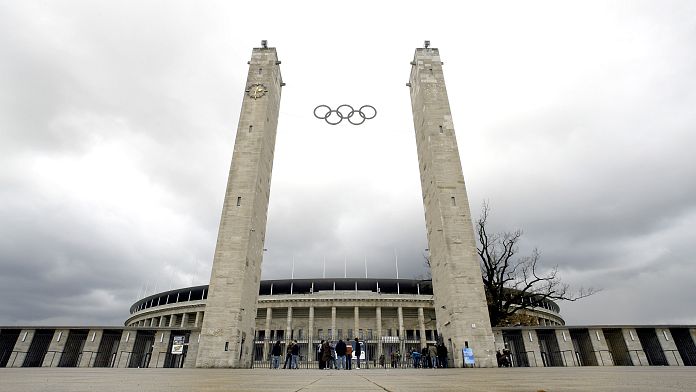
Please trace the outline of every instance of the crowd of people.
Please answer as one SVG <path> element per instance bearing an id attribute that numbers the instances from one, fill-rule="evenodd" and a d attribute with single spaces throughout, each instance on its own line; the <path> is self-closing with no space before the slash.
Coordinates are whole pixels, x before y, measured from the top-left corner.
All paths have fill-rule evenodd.
<path id="1" fill-rule="evenodd" d="M 442 342 L 436 345 L 428 345 L 420 350 L 413 348 L 406 352 L 405 366 L 416 368 L 448 368 L 448 351 L 446 347 Z M 389 363 L 392 368 L 402 367 L 405 363 L 402 363 L 402 355 L 398 349 L 389 352 Z M 387 367 L 385 361 L 385 354 L 379 356 L 379 365 L 382 367 Z"/>
<path id="2" fill-rule="evenodd" d="M 343 341 L 342 339 L 337 342 L 322 340 L 316 349 L 316 359 L 318 363 L 319 369 L 351 370 L 353 367 L 359 370 L 364 349 L 357 336 L 354 340 Z M 448 368 L 448 350 L 443 343 L 427 345 L 420 350 L 413 348 L 406 352 L 406 357 L 402 358 L 400 350 L 391 350 L 388 355 L 388 363 L 384 353 L 379 356 L 379 366 L 385 368 L 389 366 L 393 368 L 405 367 L 422 368 Z M 291 340 L 285 349 L 285 359 L 282 369 L 297 369 L 300 355 L 300 346 L 296 340 Z M 280 363 L 283 350 L 281 341 L 276 341 L 271 350 L 271 368 L 276 369 L 280 368 Z M 498 359 L 499 367 L 501 362 L 501 357 L 499 354 Z"/>

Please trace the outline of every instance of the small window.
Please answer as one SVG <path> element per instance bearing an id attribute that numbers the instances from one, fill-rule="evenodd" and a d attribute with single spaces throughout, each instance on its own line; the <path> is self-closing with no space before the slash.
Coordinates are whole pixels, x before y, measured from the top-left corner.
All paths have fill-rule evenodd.
<path id="1" fill-rule="evenodd" d="M 456 206 L 456 201 L 455 197 L 451 197 L 451 200 L 452 206 Z"/>
<path id="2" fill-rule="evenodd" d="M 439 127 L 439 131 L 442 135 L 443 131 L 443 127 L 441 124 Z"/>
<path id="3" fill-rule="evenodd" d="M 229 351 L 229 342 L 225 342 L 224 352 L 225 351 Z"/>
<path id="4" fill-rule="evenodd" d="M 259 74 L 262 74 L 262 68 L 259 68 L 258 71 Z"/>
<path id="5" fill-rule="evenodd" d="M 249 133 L 251 133 L 253 129 L 253 125 L 249 125 Z"/>
<path id="6" fill-rule="evenodd" d="M 241 197 L 237 197 L 237 201 L 236 205 L 239 206 L 241 206 L 241 199 L 242 199 Z"/>

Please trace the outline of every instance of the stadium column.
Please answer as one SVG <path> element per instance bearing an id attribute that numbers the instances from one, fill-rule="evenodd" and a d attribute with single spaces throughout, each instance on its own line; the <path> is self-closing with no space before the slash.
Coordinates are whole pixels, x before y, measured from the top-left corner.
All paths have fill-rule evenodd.
<path id="1" fill-rule="evenodd" d="M 332 340 L 335 338 L 336 334 L 336 313 L 337 311 L 335 306 L 334 305 L 331 309 L 331 330 L 327 338 L 328 340 Z"/>
<path id="2" fill-rule="evenodd" d="M 382 326 L 381 307 L 377 306 L 379 307 L 376 307 L 376 321 L 377 337 L 378 341 L 377 352 L 377 357 L 381 356 L 383 352 L 382 343 Z"/>
<path id="3" fill-rule="evenodd" d="M 292 325 L 293 309 L 291 306 L 287 307 L 287 319 L 285 337 L 288 342 L 292 340 Z"/>
<path id="4" fill-rule="evenodd" d="M 418 319 L 420 334 L 420 342 L 421 348 L 426 347 L 427 343 L 426 342 L 425 324 L 424 311 L 423 307 L 419 307 L 418 310 Z"/>
<path id="5" fill-rule="evenodd" d="M 272 309 L 270 306 L 266 308 L 266 316 L 264 330 L 264 335 L 263 358 L 264 361 L 269 358 L 269 344 L 274 344 L 270 340 L 270 331 L 272 315 Z"/>
<path id="6" fill-rule="evenodd" d="M 359 333 L 360 324 L 359 307 L 355 305 L 354 310 L 354 331 L 355 337 L 356 337 L 360 338 Z"/>
<path id="7" fill-rule="evenodd" d="M 282 81 L 276 49 L 265 47 L 265 41 L 263 47 L 253 49 L 242 104 L 215 251 L 196 366 L 208 368 L 249 368 L 252 364 L 255 322 L 265 235 L 270 186 L 282 85 Z"/>
<path id="8" fill-rule="evenodd" d="M 409 82 L 426 224 L 432 274 L 436 317 L 446 345 L 452 349 L 453 365 L 459 367 L 463 365 L 462 351 L 466 342 L 473 351 L 478 365 L 484 367 L 496 367 L 494 342 L 476 250 L 475 239 L 457 143 L 438 48 L 417 48 L 412 63 Z"/>
<path id="9" fill-rule="evenodd" d="M 400 345 L 399 349 L 403 356 L 404 354 L 405 356 L 405 346 L 404 342 L 406 338 L 405 334 L 403 316 L 403 309 L 401 306 L 397 307 L 397 315 L 398 321 L 399 335 Z"/>
<path id="10" fill-rule="evenodd" d="M 309 353 L 313 352 L 312 351 L 312 348 L 314 336 L 314 307 L 310 305 L 309 309 L 309 313 L 308 328 L 309 329 L 308 334 L 309 348 L 310 346 Z M 315 358 L 312 356 L 308 357 L 311 358 Z"/>

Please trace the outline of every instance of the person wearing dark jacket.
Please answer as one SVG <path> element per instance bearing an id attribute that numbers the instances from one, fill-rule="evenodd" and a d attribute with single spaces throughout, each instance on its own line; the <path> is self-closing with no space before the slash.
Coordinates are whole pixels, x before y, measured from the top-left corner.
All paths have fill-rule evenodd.
<path id="1" fill-rule="evenodd" d="M 439 366 L 443 368 L 447 368 L 448 366 L 447 349 L 444 343 L 440 343 L 437 347 L 437 353 Z"/>
<path id="2" fill-rule="evenodd" d="M 345 369 L 346 365 L 346 345 L 341 338 L 338 343 L 336 345 L 335 349 L 337 357 L 337 368 L 340 369 Z"/>
<path id="3" fill-rule="evenodd" d="M 287 346 L 286 349 L 286 356 L 284 364 L 283 369 L 290 368 L 292 364 L 292 351 L 293 343 L 294 342 L 290 341 Z"/>
<path id="4" fill-rule="evenodd" d="M 360 344 L 359 339 L 357 336 L 354 340 L 353 347 L 353 355 L 355 356 L 356 360 L 356 369 L 360 369 L 361 345 L 360 347 Z"/>
<path id="5" fill-rule="evenodd" d="M 326 364 L 323 358 L 324 350 L 324 340 L 322 339 L 319 345 L 318 350 L 318 355 L 319 369 L 324 369 L 326 366 Z"/>
<path id="6" fill-rule="evenodd" d="M 279 358 L 281 354 L 282 351 L 280 339 L 273 345 L 271 353 L 272 359 L 272 366 L 275 370 L 279 368 Z"/>
<path id="7" fill-rule="evenodd" d="M 298 340 L 294 340 L 291 352 L 292 357 L 291 366 L 292 369 L 298 369 L 299 351 L 299 345 L 297 341 Z"/>
<path id="8" fill-rule="evenodd" d="M 324 369 L 329 369 L 328 364 L 332 357 L 332 353 L 330 345 L 328 341 L 324 341 L 322 344 L 322 360 L 324 364 Z"/>

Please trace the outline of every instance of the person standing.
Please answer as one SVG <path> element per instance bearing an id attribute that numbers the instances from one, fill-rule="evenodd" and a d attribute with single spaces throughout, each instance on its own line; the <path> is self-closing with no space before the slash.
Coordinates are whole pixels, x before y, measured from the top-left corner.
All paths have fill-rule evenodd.
<path id="1" fill-rule="evenodd" d="M 272 358 L 272 368 L 274 369 L 278 369 L 279 367 L 279 359 L 282 351 L 281 342 L 279 339 L 274 345 L 272 348 L 271 354 Z"/>
<path id="2" fill-rule="evenodd" d="M 330 364 L 330 360 L 332 359 L 332 355 L 331 348 L 328 341 L 324 341 L 322 345 L 322 360 L 324 363 L 324 369 L 329 369 L 328 365 Z"/>
<path id="3" fill-rule="evenodd" d="M 335 349 L 337 357 L 337 368 L 340 369 L 345 369 L 346 367 L 346 350 L 347 348 L 345 342 L 341 339 L 340 338 L 338 342 L 336 345 Z"/>
<path id="4" fill-rule="evenodd" d="M 419 368 L 420 366 L 421 355 L 419 351 L 415 348 L 413 348 L 411 353 L 411 357 L 413 361 L 413 367 L 415 368 Z"/>
<path id="5" fill-rule="evenodd" d="M 346 370 L 351 370 L 352 368 L 352 358 L 353 348 L 352 344 L 346 344 Z"/>
<path id="6" fill-rule="evenodd" d="M 292 352 L 293 342 L 291 341 L 290 340 L 286 348 L 286 355 L 284 364 L 283 369 L 290 368 L 291 368 L 292 362 Z"/>
<path id="7" fill-rule="evenodd" d="M 360 369 L 360 362 L 361 352 L 361 347 L 360 342 L 358 337 L 355 337 L 354 342 L 353 353 L 355 354 L 356 362 L 356 369 Z"/>
<path id="8" fill-rule="evenodd" d="M 448 357 L 447 359 L 448 352 L 446 347 L 442 341 L 438 346 L 437 348 L 438 360 L 439 366 L 442 368 L 447 368 L 448 366 Z"/>
<path id="9" fill-rule="evenodd" d="M 323 339 L 322 339 L 319 345 L 318 350 L 318 355 L 319 369 L 324 369 L 325 367 L 325 363 L 323 359 L 324 341 Z"/>
<path id="10" fill-rule="evenodd" d="M 291 363 L 291 368 L 294 369 L 298 369 L 299 349 L 299 345 L 296 339 L 295 341 L 294 339 L 291 351 L 292 358 Z"/>
<path id="11" fill-rule="evenodd" d="M 431 344 L 428 347 L 429 354 L 431 362 L 431 367 L 434 369 L 438 367 L 438 359 L 437 350 L 436 346 Z"/>

